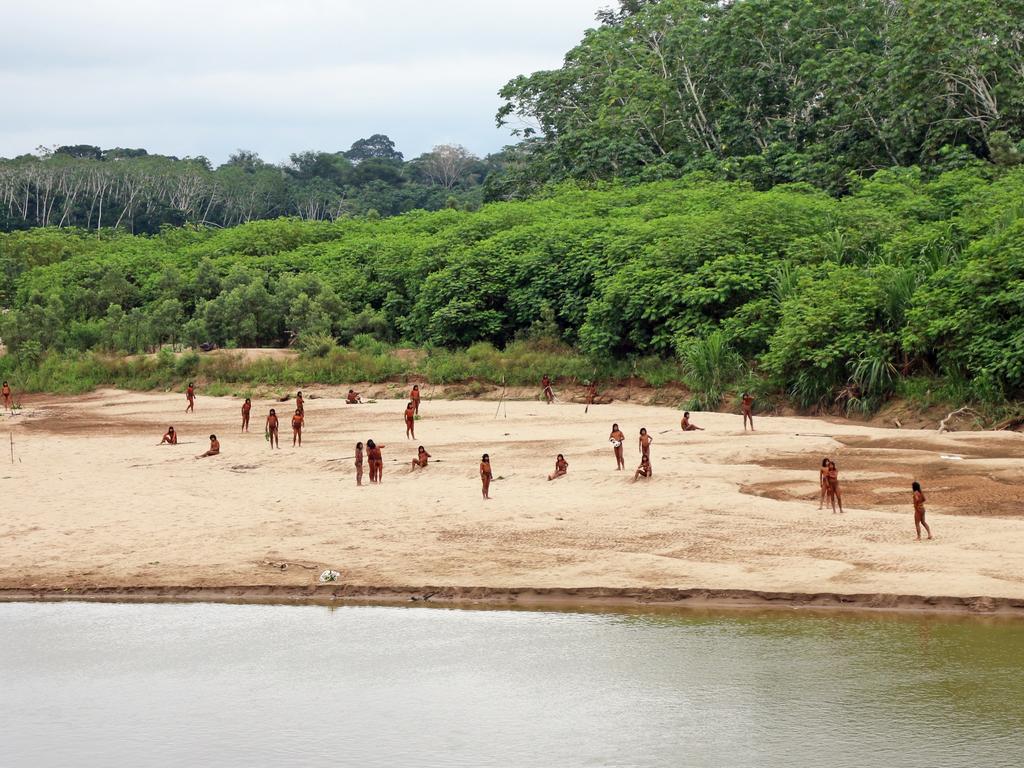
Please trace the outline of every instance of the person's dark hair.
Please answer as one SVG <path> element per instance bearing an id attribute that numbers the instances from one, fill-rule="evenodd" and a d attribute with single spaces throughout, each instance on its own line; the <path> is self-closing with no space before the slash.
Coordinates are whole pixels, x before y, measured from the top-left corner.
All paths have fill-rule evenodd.
<path id="1" fill-rule="evenodd" d="M 482 461 L 489 462 L 489 454 L 485 453 L 482 457 Z"/>
<path id="2" fill-rule="evenodd" d="M 414 384 L 413 387 L 413 389 L 419 389 L 419 385 L 418 384 Z"/>
<path id="3" fill-rule="evenodd" d="M 822 459 L 822 467 L 826 467 L 828 466 L 830 462 L 829 458 L 826 457 Z"/>
<path id="4" fill-rule="evenodd" d="M 189 382 L 188 386 L 191 387 L 193 386 L 193 382 Z"/>
<path id="5" fill-rule="evenodd" d="M 270 414 L 272 415 L 276 415 L 276 409 L 272 408 L 270 410 Z"/>
<path id="6" fill-rule="evenodd" d="M 212 441 L 217 439 L 216 436 L 217 435 L 211 434 L 210 436 L 210 440 Z"/>
<path id="7" fill-rule="evenodd" d="M 301 396 L 302 395 L 302 391 L 301 390 L 297 392 L 297 396 Z"/>
<path id="8" fill-rule="evenodd" d="M 612 428 L 613 431 L 618 429 L 619 427 L 619 425 L 617 423 L 613 423 Z"/>
<path id="9" fill-rule="evenodd" d="M 920 483 L 916 481 L 915 481 L 913 482 L 912 483 L 912 491 L 916 492 L 920 492 L 922 490 L 921 487 Z"/>
<path id="10" fill-rule="evenodd" d="M 829 468 L 831 469 L 836 468 L 836 465 L 834 461 L 830 460 L 829 461 Z"/>
<path id="11" fill-rule="evenodd" d="M 647 432 L 646 428 L 641 428 L 640 430 L 640 434 L 642 435 L 647 433 Z"/>
<path id="12" fill-rule="evenodd" d="M 560 453 L 560 454 L 557 455 L 557 459 L 561 459 L 564 460 L 564 455 Z"/>
<path id="13" fill-rule="evenodd" d="M 375 443 L 372 439 L 368 439 L 366 442 L 366 446 L 369 450 L 369 448 L 374 448 L 376 447 Z"/>
<path id="14" fill-rule="evenodd" d="M 168 432 L 172 432 L 174 431 L 174 427 L 173 426 L 169 426 L 168 428 Z"/>
<path id="15" fill-rule="evenodd" d="M 251 398 L 247 397 L 245 398 L 245 402 L 251 402 Z"/>
<path id="16" fill-rule="evenodd" d="M 689 411 L 685 411 L 684 413 L 684 417 L 688 417 L 690 416 L 690 412 Z"/>
<path id="17" fill-rule="evenodd" d="M 359 442 L 357 442 L 355 447 L 357 451 L 358 450 L 360 450 L 363 448 L 363 444 L 360 440 Z"/>

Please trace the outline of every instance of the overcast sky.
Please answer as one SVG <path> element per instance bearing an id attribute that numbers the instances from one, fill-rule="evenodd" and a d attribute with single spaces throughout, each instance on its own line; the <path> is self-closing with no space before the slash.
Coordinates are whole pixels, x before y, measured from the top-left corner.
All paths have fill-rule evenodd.
<path id="1" fill-rule="evenodd" d="M 600 8 L 615 4 L 612 0 L 215 0 L 51 0 L 45 3 L 0 0 L 0 156 L 10 157 L 33 151 L 38 145 L 81 144 L 143 148 L 166 155 L 205 155 L 218 164 L 238 147 L 256 150 L 265 160 L 278 162 L 297 150 L 346 150 L 356 138 L 386 132 L 409 159 L 440 143 L 458 143 L 481 155 L 510 143 L 508 131 L 494 128 L 498 88 L 516 75 L 560 66 L 563 54 L 579 41 Z"/>

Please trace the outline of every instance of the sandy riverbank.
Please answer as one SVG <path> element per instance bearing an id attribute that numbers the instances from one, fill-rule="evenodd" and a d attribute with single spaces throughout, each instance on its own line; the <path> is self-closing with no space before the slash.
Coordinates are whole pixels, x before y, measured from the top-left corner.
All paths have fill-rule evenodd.
<path id="1" fill-rule="evenodd" d="M 204 589 L 227 598 L 232 590 L 300 595 L 325 567 L 341 571 L 341 583 L 314 590 L 393 593 L 406 600 L 425 588 L 471 599 L 475 589 L 499 599 L 529 600 L 530 593 L 658 601 L 675 589 L 680 603 L 701 596 L 755 595 L 757 600 L 815 600 L 883 607 L 941 596 L 953 608 L 1014 607 L 1024 598 L 1024 434 L 888 430 L 802 418 L 761 418 L 755 434 L 744 434 L 737 415 L 693 414 L 708 431 L 682 434 L 677 410 L 616 403 L 591 407 L 513 401 L 496 412 L 493 401 L 425 401 L 415 443 L 405 440 L 400 401 L 348 406 L 336 399 L 309 399 L 304 447 L 271 452 L 262 435 L 262 420 L 271 402 L 255 403 L 252 435 L 238 435 L 238 401 L 199 397 L 195 415 L 185 416 L 183 396 L 106 391 L 79 398 L 31 398 L 23 414 L 0 422 L 14 437 L 16 463 L 0 467 L 0 587 L 7 595 L 189 593 Z M 612 420 L 625 429 L 629 475 L 637 462 L 636 433 L 645 425 L 654 436 L 654 479 L 634 485 L 616 471 L 607 437 Z M 354 442 L 370 437 L 386 445 L 384 485 L 356 489 L 351 457 Z M 834 456 L 840 467 L 848 513 L 840 517 L 817 509 L 816 466 L 824 454 Z M 915 542 L 908 484 L 916 478 L 925 486 L 935 541 Z M 476 466 L 482 452 L 490 452 L 496 477 L 491 502 L 481 501 Z M 408 465 L 420 443 L 439 461 L 413 474 Z M 197 462 L 211 431 L 222 439 L 222 456 Z M 568 478 L 546 482 L 558 451 L 571 462 Z M 187 445 L 156 447 L 166 425 L 174 424 Z"/>

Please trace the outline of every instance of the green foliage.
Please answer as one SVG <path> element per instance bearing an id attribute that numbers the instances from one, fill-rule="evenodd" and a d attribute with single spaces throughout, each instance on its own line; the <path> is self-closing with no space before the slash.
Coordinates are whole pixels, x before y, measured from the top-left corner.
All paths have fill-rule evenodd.
<path id="1" fill-rule="evenodd" d="M 1019 143 L 1024 137 L 1024 41 L 1019 33 L 1024 19 L 1020 3 L 997 0 L 746 0 L 660 0 L 653 2 L 620 1 L 620 9 L 600 13 L 602 24 L 566 54 L 561 68 L 517 77 L 505 84 L 497 122 L 530 126 L 512 131 L 528 140 L 510 158 L 503 179 L 488 186 L 493 199 L 533 193 L 547 183 L 571 178 L 589 181 L 615 178 L 649 182 L 696 171 L 747 181 L 762 190 L 784 182 L 809 182 L 834 192 L 846 192 L 858 177 L 880 168 L 917 165 L 932 173 L 966 167 L 983 157 L 1005 166 L 1021 163 Z"/>
<path id="2" fill-rule="evenodd" d="M 635 362 L 648 382 L 686 381 L 703 404 L 714 404 L 750 370 L 763 379 L 759 392 L 788 392 L 799 404 L 875 408 L 911 375 L 963 382 L 969 399 L 995 401 L 1024 394 L 1024 203 L 1024 165 L 959 168 L 931 179 L 914 170 L 880 171 L 841 200 L 797 183 L 758 192 L 749 184 L 702 177 L 627 186 L 612 184 L 586 189 L 567 183 L 528 201 L 491 203 L 476 211 L 417 212 L 389 219 L 318 222 L 283 219 L 223 229 L 170 228 L 152 237 L 49 229 L 0 234 L 6 302 L 0 315 L 0 336 L 12 354 L 2 364 L 26 377 L 47 364 L 91 378 L 100 364 L 104 381 L 163 381 L 205 374 L 228 383 L 292 384 L 295 380 L 336 382 L 404 375 L 413 369 L 391 347 L 420 347 L 415 370 L 435 382 L 478 380 L 532 386 L 544 373 L 570 380 L 626 380 Z M 231 362 L 232 356 L 173 355 L 166 346 L 284 347 L 294 340 L 304 354 L 286 367 L 273 360 Z M 107 355 L 158 351 L 150 367 L 110 368 Z M 55 368 L 46 374 L 65 387 Z"/>
<path id="3" fill-rule="evenodd" d="M 679 340 L 677 344 L 684 374 L 684 381 L 693 393 L 692 407 L 703 410 L 714 410 L 719 406 L 728 386 L 739 375 L 743 368 L 743 359 L 730 345 L 722 331 L 717 330 L 700 339 L 684 338 Z"/>

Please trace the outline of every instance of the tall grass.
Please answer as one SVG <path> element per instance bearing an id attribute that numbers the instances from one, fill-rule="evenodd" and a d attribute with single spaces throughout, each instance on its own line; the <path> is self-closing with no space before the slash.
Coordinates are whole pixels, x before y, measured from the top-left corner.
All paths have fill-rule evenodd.
<path id="1" fill-rule="evenodd" d="M 744 366 L 742 358 L 730 345 L 722 332 L 717 330 L 700 339 L 688 339 L 681 342 L 678 349 L 682 362 L 684 381 L 693 392 L 692 407 L 703 410 L 712 410 L 718 407 L 729 385 L 742 373 Z"/>

